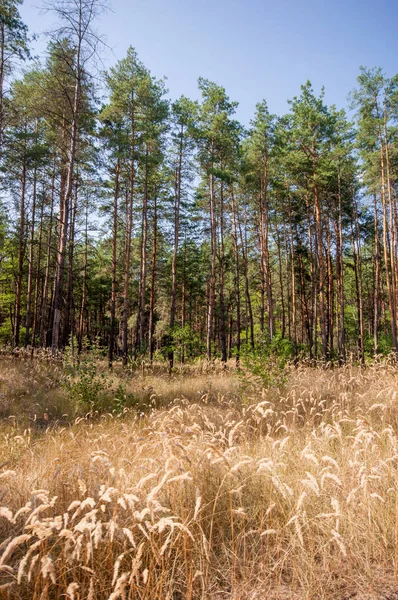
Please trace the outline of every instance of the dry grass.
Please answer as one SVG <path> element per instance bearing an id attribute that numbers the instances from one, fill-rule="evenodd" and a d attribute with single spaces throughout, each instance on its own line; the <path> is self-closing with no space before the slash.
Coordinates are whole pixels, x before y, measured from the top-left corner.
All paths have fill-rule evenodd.
<path id="1" fill-rule="evenodd" d="M 99 382 L 104 399 L 105 411 L 120 384 L 126 395 L 126 408 L 145 409 L 170 405 L 174 400 L 183 398 L 196 403 L 203 398 L 215 400 L 220 396 L 236 399 L 240 397 L 241 387 L 239 381 L 231 377 L 231 366 L 226 371 L 217 362 L 209 367 L 204 361 L 194 366 L 184 365 L 176 368 L 174 373 L 170 376 L 164 364 L 156 364 L 151 368 L 138 368 L 133 373 L 129 370 L 123 373 L 120 365 L 116 365 L 114 372 L 109 373 L 106 361 L 97 360 L 95 364 L 96 374 L 95 380 Z M 84 406 L 79 406 L 71 399 L 62 383 L 65 378 L 65 374 L 60 363 L 49 360 L 33 360 L 27 359 L 16 360 L 11 357 L 1 357 L 0 362 L 0 419 L 17 419 L 22 426 L 32 425 L 41 428 L 56 424 L 66 425 L 79 416 L 84 416 L 87 411 Z"/>
<path id="2" fill-rule="evenodd" d="M 0 597 L 15 600 L 113 600 L 120 599 L 160 600 L 205 599 L 224 600 L 286 599 L 297 600 L 321 598 L 369 600 L 398 598 L 398 556 L 397 487 L 398 373 L 393 366 L 383 362 L 365 370 L 352 367 L 332 370 L 301 368 L 292 371 L 283 391 L 258 392 L 237 402 L 238 385 L 230 374 L 202 374 L 187 381 L 157 377 L 150 383 L 154 394 L 169 392 L 180 398 L 170 406 L 143 414 L 132 413 L 122 418 L 80 419 L 73 426 L 46 430 L 39 435 L 32 429 L 3 424 L 0 442 L 0 537 Z M 211 376 L 212 395 L 204 390 Z"/>

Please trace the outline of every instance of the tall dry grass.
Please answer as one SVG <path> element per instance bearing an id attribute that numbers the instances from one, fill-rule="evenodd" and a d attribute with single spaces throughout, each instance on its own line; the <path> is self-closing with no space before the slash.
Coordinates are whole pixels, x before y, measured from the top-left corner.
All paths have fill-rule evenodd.
<path id="1" fill-rule="evenodd" d="M 104 412 L 112 412 L 114 396 L 121 385 L 126 396 L 125 407 L 127 411 L 131 408 L 146 411 L 150 408 L 170 405 L 175 399 L 184 398 L 196 403 L 203 397 L 214 400 L 220 395 L 225 397 L 239 399 L 241 392 L 241 385 L 238 379 L 231 377 L 232 368 L 224 369 L 220 364 L 216 363 L 210 365 L 204 361 L 194 365 L 179 365 L 170 376 L 164 363 L 155 363 L 152 367 L 143 365 L 133 371 L 129 370 L 123 371 L 120 364 L 116 364 L 113 373 L 109 372 L 106 361 L 96 360 L 94 382 L 100 389 L 100 403 Z M 37 361 L 23 356 L 18 361 L 9 356 L 0 357 L 0 419 L 16 419 L 21 424 L 25 426 L 30 424 L 41 429 L 54 424 L 67 424 L 77 417 L 87 415 L 88 407 L 78 403 L 70 397 L 64 383 L 68 372 L 59 361 L 54 361 L 46 355 Z M 80 378 L 76 373 L 68 378 L 73 382 Z"/>
<path id="2" fill-rule="evenodd" d="M 219 378 L 224 394 L 199 393 L 196 401 L 180 396 L 171 406 L 142 414 L 132 413 L 122 418 L 80 419 L 71 427 L 49 428 L 39 435 L 33 428 L 3 423 L 0 442 L 0 536 L 0 597 L 14 600 L 104 600 L 129 599 L 162 600 L 291 598 L 382 599 L 398 597 L 398 559 L 397 484 L 398 374 L 394 366 L 384 362 L 364 370 L 352 367 L 330 370 L 302 368 L 292 370 L 283 390 L 253 393 L 238 402 L 235 392 L 237 384 L 228 376 L 214 375 L 213 391 Z M 196 383 L 194 373 L 188 385 L 200 391 L 202 373 Z M 167 389 L 167 381 L 160 378 L 159 385 Z"/>

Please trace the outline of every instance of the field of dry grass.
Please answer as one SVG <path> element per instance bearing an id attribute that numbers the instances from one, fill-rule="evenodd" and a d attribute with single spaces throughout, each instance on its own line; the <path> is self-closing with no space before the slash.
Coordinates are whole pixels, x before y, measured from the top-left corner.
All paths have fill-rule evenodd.
<path id="1" fill-rule="evenodd" d="M 244 391 L 234 374 L 197 370 L 168 377 L 161 373 L 136 375 L 126 386 L 140 396 L 158 399 L 149 411 L 129 410 L 118 416 L 77 417 L 70 423 L 71 406 L 59 384 L 61 376 L 57 366 L 4 361 L 0 365 L 1 423 L 0 430 L 0 598 L 12 600 L 179 600 L 320 599 L 392 600 L 398 597 L 398 440 L 398 368 L 385 362 L 364 370 L 354 367 L 327 370 L 302 367 L 290 371 L 282 389 Z"/>

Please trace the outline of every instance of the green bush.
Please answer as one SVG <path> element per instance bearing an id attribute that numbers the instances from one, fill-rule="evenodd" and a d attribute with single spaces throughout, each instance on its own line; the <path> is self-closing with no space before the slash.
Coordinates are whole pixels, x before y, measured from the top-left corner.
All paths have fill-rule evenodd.
<path id="1" fill-rule="evenodd" d="M 238 372 L 242 383 L 247 386 L 266 388 L 274 387 L 278 387 L 286 381 L 287 373 L 287 365 L 294 357 L 294 347 L 292 342 L 279 336 L 275 336 L 272 340 L 262 338 L 254 350 L 244 348 L 241 354 L 241 367 Z"/>
<path id="2" fill-rule="evenodd" d="M 93 357 L 88 354 L 83 355 L 77 360 L 70 351 L 69 347 L 65 350 L 64 363 L 64 375 L 62 381 L 62 386 L 69 396 L 76 404 L 77 408 L 87 412 L 93 412 L 99 409 L 102 400 L 107 387 L 104 374 L 99 375 Z"/>
<path id="3" fill-rule="evenodd" d="M 63 366 L 62 387 L 69 397 L 75 404 L 78 413 L 100 413 L 110 413 L 120 415 L 128 408 L 138 407 L 140 403 L 135 395 L 127 392 L 125 383 L 120 382 L 115 389 L 114 381 L 109 377 L 108 373 L 99 371 L 98 353 L 89 350 L 77 357 L 70 344 L 65 350 L 63 358 Z M 76 342 L 72 345 L 76 349 Z"/>

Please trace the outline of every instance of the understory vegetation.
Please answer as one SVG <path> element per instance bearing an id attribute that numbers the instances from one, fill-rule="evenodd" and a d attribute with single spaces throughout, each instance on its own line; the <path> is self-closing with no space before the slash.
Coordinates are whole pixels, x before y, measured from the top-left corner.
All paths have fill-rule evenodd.
<path id="1" fill-rule="evenodd" d="M 52 362 L 5 358 L 1 359 L 0 501 L 0 597 L 15 600 L 205 599 L 316 598 L 395 598 L 398 557 L 397 482 L 398 374 L 394 362 L 384 358 L 365 369 L 354 365 L 332 368 L 283 365 L 283 377 L 264 388 L 250 369 L 206 363 L 184 366 L 169 376 L 167 365 L 140 366 L 133 374 L 120 370 L 109 374 L 103 361 L 82 358 L 80 367 Z M 97 390 L 98 405 L 86 405 L 86 390 Z"/>

